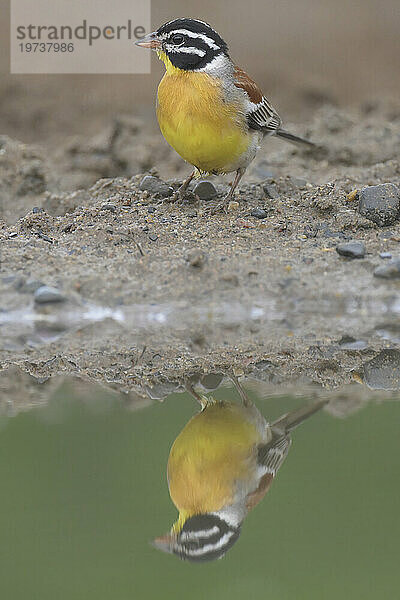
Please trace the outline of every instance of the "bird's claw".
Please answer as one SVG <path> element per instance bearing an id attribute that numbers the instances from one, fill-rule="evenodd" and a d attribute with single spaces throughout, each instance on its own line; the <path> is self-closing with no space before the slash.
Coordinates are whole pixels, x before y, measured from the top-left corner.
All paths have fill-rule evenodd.
<path id="1" fill-rule="evenodd" d="M 227 214 L 228 210 L 229 203 L 231 199 L 232 198 L 223 198 L 221 201 L 215 204 L 209 206 L 205 208 L 204 212 L 205 214 L 210 216 L 215 215 L 219 213 L 222 213 Z"/>

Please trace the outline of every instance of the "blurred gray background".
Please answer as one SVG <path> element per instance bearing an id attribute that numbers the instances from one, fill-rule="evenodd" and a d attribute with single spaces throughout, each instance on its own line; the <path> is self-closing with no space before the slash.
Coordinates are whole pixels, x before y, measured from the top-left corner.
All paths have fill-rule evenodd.
<path id="1" fill-rule="evenodd" d="M 398 0 L 221 0 L 202 0 L 152 0 L 152 24 L 154 28 L 175 17 L 188 16 L 200 18 L 211 23 L 229 43 L 232 57 L 256 79 L 286 119 L 309 118 L 318 105 L 327 102 L 343 105 L 361 105 L 382 98 L 397 98 L 400 90 L 399 64 L 400 50 L 400 12 Z M 67 133 L 93 134 L 117 113 L 149 115 L 149 126 L 156 126 L 153 109 L 157 82 L 162 74 L 163 67 L 154 56 L 151 75 L 77 75 L 21 76 L 9 75 L 9 1 L 1 0 L 1 36 L 0 131 L 28 142 L 55 142 Z"/>

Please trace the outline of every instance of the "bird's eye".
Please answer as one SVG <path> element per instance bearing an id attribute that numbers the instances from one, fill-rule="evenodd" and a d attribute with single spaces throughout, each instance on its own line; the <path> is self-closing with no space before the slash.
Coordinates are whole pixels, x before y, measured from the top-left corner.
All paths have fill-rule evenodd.
<path id="1" fill-rule="evenodd" d="M 174 34 L 171 39 L 172 43 L 175 45 L 181 45 L 184 43 L 185 39 L 183 35 L 181 34 Z"/>

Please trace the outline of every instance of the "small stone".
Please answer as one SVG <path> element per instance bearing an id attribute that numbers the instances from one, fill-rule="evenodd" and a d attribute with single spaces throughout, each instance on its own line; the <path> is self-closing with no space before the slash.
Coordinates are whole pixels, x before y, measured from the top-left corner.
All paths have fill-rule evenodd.
<path id="1" fill-rule="evenodd" d="M 200 198 L 200 200 L 206 201 L 212 199 L 218 195 L 218 192 L 213 183 L 207 180 L 201 180 L 194 186 L 193 193 Z"/>
<path id="2" fill-rule="evenodd" d="M 277 191 L 276 185 L 269 183 L 265 183 L 263 186 L 263 190 L 266 196 L 270 199 L 275 199 L 279 197 L 279 195 Z"/>
<path id="3" fill-rule="evenodd" d="M 384 349 L 377 356 L 363 365 L 364 375 L 364 381 L 371 389 L 400 390 L 400 353 L 398 350 L 390 349 Z"/>
<path id="4" fill-rule="evenodd" d="M 389 240 L 394 237 L 394 232 L 390 230 L 385 230 L 378 235 L 379 239 L 388 240 Z"/>
<path id="5" fill-rule="evenodd" d="M 188 253 L 186 257 L 186 261 L 191 265 L 189 266 L 196 268 L 201 269 L 204 265 L 206 261 L 206 254 L 201 250 L 197 249 L 193 249 Z"/>
<path id="6" fill-rule="evenodd" d="M 347 335 L 344 335 L 339 342 L 339 344 L 342 349 L 351 350 L 364 350 L 368 346 L 366 342 L 363 340 L 358 340 L 355 338 L 351 336 Z"/>
<path id="7" fill-rule="evenodd" d="M 227 208 L 228 212 L 236 212 L 239 208 L 239 202 L 235 201 L 230 201 Z"/>
<path id="8" fill-rule="evenodd" d="M 224 377 L 223 374 L 210 373 L 206 375 L 205 375 L 200 379 L 200 383 L 206 390 L 211 391 L 215 390 L 219 387 L 222 382 Z"/>
<path id="9" fill-rule="evenodd" d="M 300 188 L 304 188 L 307 184 L 307 181 L 304 179 L 295 177 L 291 177 L 291 180 L 294 185 Z"/>
<path id="10" fill-rule="evenodd" d="M 380 184 L 380 185 L 364 187 L 360 192 L 359 201 L 359 213 L 375 223 L 379 226 L 385 226 L 394 224 L 400 217 L 400 189 L 395 185 L 391 183 Z"/>
<path id="11" fill-rule="evenodd" d="M 149 234 L 149 236 L 148 236 L 150 240 L 154 242 L 158 240 L 158 235 L 156 234 Z"/>
<path id="12" fill-rule="evenodd" d="M 390 279 L 400 279 L 400 257 L 396 257 L 385 264 L 376 268 L 374 272 L 374 276 L 379 278 Z"/>
<path id="13" fill-rule="evenodd" d="M 341 243 L 336 246 L 336 251 L 339 255 L 353 259 L 357 259 L 364 258 L 366 250 L 365 245 L 362 241 L 353 240 L 352 241 Z"/>
<path id="14" fill-rule="evenodd" d="M 173 189 L 165 183 L 156 177 L 147 175 L 141 181 L 139 186 L 140 190 L 149 192 L 153 194 L 157 195 L 161 197 L 167 197 L 173 195 Z"/>
<path id="15" fill-rule="evenodd" d="M 149 214 L 153 214 L 157 211 L 156 210 L 154 206 L 149 206 L 147 209 L 147 210 Z"/>
<path id="16" fill-rule="evenodd" d="M 379 255 L 381 259 L 390 259 L 392 258 L 392 254 L 389 252 L 381 252 Z"/>
<path id="17" fill-rule="evenodd" d="M 256 209 L 252 210 L 251 215 L 252 216 L 259 219 L 263 219 L 267 218 L 268 214 L 268 213 L 265 209 L 261 208 L 254 208 Z"/>
<path id="18" fill-rule="evenodd" d="M 108 203 L 106 203 L 102 205 L 102 209 L 104 210 L 111 211 L 109 212 L 115 213 L 116 211 L 116 206 L 114 204 Z"/>
<path id="19" fill-rule="evenodd" d="M 44 212 L 44 209 L 40 207 L 33 207 L 32 209 L 32 213 L 35 214 L 41 213 Z"/>
<path id="20" fill-rule="evenodd" d="M 34 296 L 34 300 L 36 304 L 56 303 L 65 302 L 66 298 L 61 293 L 58 289 L 47 286 L 41 286 L 35 291 Z"/>

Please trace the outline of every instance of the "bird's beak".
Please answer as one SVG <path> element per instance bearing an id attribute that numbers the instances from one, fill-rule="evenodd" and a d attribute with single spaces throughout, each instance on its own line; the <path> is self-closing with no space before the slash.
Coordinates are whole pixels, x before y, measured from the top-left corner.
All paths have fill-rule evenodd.
<path id="1" fill-rule="evenodd" d="M 170 533 L 169 533 L 162 536 L 158 537 L 153 540 L 152 545 L 157 549 L 169 554 L 173 553 L 173 549 L 175 545 L 176 541 L 176 536 Z"/>
<path id="2" fill-rule="evenodd" d="M 161 40 L 159 39 L 156 31 L 155 31 L 148 34 L 144 37 L 136 42 L 135 41 L 135 45 L 142 47 L 154 49 L 160 49 L 161 47 Z"/>

